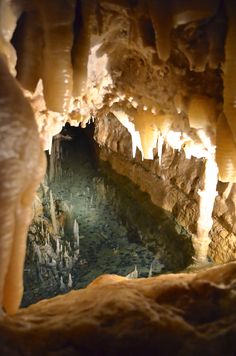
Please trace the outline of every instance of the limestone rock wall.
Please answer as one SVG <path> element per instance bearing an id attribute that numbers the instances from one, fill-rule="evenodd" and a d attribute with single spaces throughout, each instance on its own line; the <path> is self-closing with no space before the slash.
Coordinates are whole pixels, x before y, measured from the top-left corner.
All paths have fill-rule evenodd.
<path id="1" fill-rule="evenodd" d="M 192 234 L 196 234 L 197 221 L 199 213 L 199 197 L 198 190 L 202 188 L 202 178 L 204 170 L 203 159 L 197 159 L 193 157 L 187 160 L 183 150 L 175 150 L 165 143 L 163 147 L 162 160 L 160 165 L 157 150 L 156 148 L 155 153 L 154 160 L 142 160 L 140 150 L 133 159 L 132 155 L 132 144 L 131 137 L 127 129 L 123 127 L 111 113 L 95 122 L 95 139 L 100 147 L 99 155 L 101 159 L 109 162 L 114 170 L 121 174 L 126 176 L 139 186 L 141 190 L 147 192 L 150 196 L 154 204 L 164 209 L 173 213 L 179 223 L 187 229 Z M 235 184 L 230 184 L 218 182 L 218 195 L 216 199 L 213 216 L 214 216 L 214 223 L 210 233 L 212 240 L 209 251 L 209 255 L 214 261 L 220 263 L 230 261 L 236 259 L 235 211 L 236 195 Z"/>

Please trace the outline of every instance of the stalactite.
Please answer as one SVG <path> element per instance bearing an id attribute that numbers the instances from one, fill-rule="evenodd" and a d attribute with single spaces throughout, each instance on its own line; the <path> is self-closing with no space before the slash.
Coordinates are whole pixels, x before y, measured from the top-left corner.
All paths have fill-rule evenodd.
<path id="1" fill-rule="evenodd" d="M 129 132 L 131 136 L 132 142 L 132 150 L 133 158 L 134 158 L 136 154 L 136 150 L 138 147 L 143 157 L 143 152 L 140 135 L 138 131 L 135 130 L 135 126 L 133 122 L 131 122 L 126 114 L 121 110 L 116 110 L 112 109 L 111 111 L 115 116 L 121 123 L 124 127 L 126 127 Z"/>
<path id="2" fill-rule="evenodd" d="M 236 182 L 236 143 L 231 130 L 227 121 L 223 113 L 218 119 L 217 123 L 216 142 L 216 159 L 219 169 L 219 179 L 223 182 Z"/>
<path id="3" fill-rule="evenodd" d="M 170 34 L 172 26 L 171 0 L 162 1 L 160 0 L 149 0 L 148 2 L 149 10 L 149 14 L 152 20 L 152 21 L 156 36 L 156 45 L 158 54 L 160 59 L 164 61 L 168 60 L 169 56 L 170 56 L 171 44 Z"/>
<path id="4" fill-rule="evenodd" d="M 3 305 L 8 313 L 14 313 L 19 306 L 23 291 L 23 276 L 24 262 L 26 247 L 26 236 L 28 227 L 32 216 L 31 205 L 35 191 L 44 173 L 45 165 L 44 156 L 39 138 L 36 124 L 32 110 L 29 104 L 23 95 L 18 85 L 14 79 L 10 74 L 4 60 L 0 57 L 0 76 L 1 80 L 0 91 L 1 110 L 0 115 L 0 131 L 1 135 L 0 146 L 0 199 L 1 203 L 0 218 L 0 307 Z"/>
<path id="5" fill-rule="evenodd" d="M 45 47 L 44 47 L 43 58 L 43 73 L 42 77 L 43 81 L 43 87 L 46 104 L 49 110 L 62 113 L 67 111 L 69 108 L 72 92 L 73 80 L 72 76 L 71 53 L 73 38 L 73 25 L 75 9 L 75 0 L 50 0 L 50 3 L 46 0 L 35 0 L 36 6 L 39 12 L 43 30 Z"/>
<path id="6" fill-rule="evenodd" d="M 215 161 L 215 154 L 213 151 L 206 160 L 205 164 L 204 181 L 204 185 L 203 190 L 199 190 L 198 195 L 199 193 L 200 198 L 199 207 L 199 215 L 197 225 L 197 235 L 193 237 L 193 244 L 195 252 L 194 260 L 197 262 L 203 263 L 207 262 L 207 257 L 210 240 L 209 233 L 211 229 L 213 224 L 212 216 L 215 200 L 216 195 L 217 197 L 217 190 L 216 190 L 218 179 L 218 169 L 217 165 Z"/>
<path id="7" fill-rule="evenodd" d="M 153 113 L 149 110 L 137 110 L 134 117 L 135 130 L 140 134 L 142 148 L 143 156 L 144 159 L 153 159 L 153 149 L 156 148 L 157 141 L 158 135 L 158 130 L 156 126 L 156 116 L 152 114 Z"/>
<path id="8" fill-rule="evenodd" d="M 74 81 L 73 94 L 76 97 L 85 94 L 86 85 L 87 77 L 87 68 L 88 58 L 90 47 L 90 33 L 92 24 L 91 23 L 91 14 L 95 9 L 96 1 L 90 2 L 86 0 L 83 0 L 77 3 L 77 17 L 75 22 L 76 28 L 75 30 L 76 32 L 73 50 L 72 52 L 73 68 Z"/>
<path id="9" fill-rule="evenodd" d="M 219 0 L 211 0 L 207 1 L 203 0 L 195 0 L 190 2 L 187 0 L 176 1 L 170 0 L 166 1 L 156 0 L 149 0 L 148 2 L 149 14 L 152 20 L 153 26 L 155 31 L 157 52 L 161 60 L 166 61 L 169 59 L 171 48 L 171 29 L 194 21 L 197 21 L 214 16 L 219 6 Z M 190 56 L 190 51 L 186 51 L 187 56 L 189 54 L 190 65 L 197 70 L 203 70 L 205 66 L 198 62 L 199 56 Z"/>
<path id="10" fill-rule="evenodd" d="M 230 128 L 232 132 L 235 143 L 236 141 L 236 119 L 235 121 L 236 113 L 236 83 L 235 79 L 236 75 L 236 65 L 235 61 L 236 55 L 236 48 L 235 44 L 236 32 L 236 20 L 235 22 L 236 14 L 236 2 L 233 0 L 227 0 L 225 1 L 228 19 L 228 27 L 226 39 L 225 50 L 225 60 L 223 69 L 224 75 L 224 112 Z"/>
<path id="11" fill-rule="evenodd" d="M 41 71 L 42 69 L 43 40 L 43 32 L 41 26 L 38 12 L 33 8 L 23 13 L 20 19 L 14 35 L 14 44 L 16 48 L 17 52 L 17 63 L 16 67 L 17 71 L 17 78 L 23 87 L 27 90 L 34 92 L 37 86 L 37 84 L 42 75 Z"/>

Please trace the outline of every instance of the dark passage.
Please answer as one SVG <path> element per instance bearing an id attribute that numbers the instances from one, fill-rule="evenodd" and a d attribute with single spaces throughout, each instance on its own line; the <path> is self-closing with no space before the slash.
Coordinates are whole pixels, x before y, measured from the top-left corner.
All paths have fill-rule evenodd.
<path id="1" fill-rule="evenodd" d="M 193 253 L 190 236 L 178 225 L 170 214 L 156 207 L 152 204 L 148 195 L 140 191 L 130 180 L 115 173 L 106 163 L 98 161 L 98 148 L 93 140 L 93 126 L 91 123 L 86 129 L 75 128 L 68 125 L 54 139 L 47 176 L 41 187 L 34 207 L 35 217 L 31 225 L 28 237 L 27 253 L 24 278 L 25 288 L 23 307 L 41 299 L 48 298 L 72 289 L 83 288 L 98 276 L 106 273 L 117 274 L 131 278 L 146 277 L 163 273 L 180 271 L 190 264 Z M 53 209 L 56 222 L 56 232 L 53 224 Z"/>

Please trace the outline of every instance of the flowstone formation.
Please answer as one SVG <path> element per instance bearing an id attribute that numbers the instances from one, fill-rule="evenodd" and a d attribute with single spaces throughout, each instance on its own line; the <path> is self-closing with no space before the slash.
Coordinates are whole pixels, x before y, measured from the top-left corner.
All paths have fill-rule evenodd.
<path id="1" fill-rule="evenodd" d="M 51 153 L 53 136 L 59 133 L 66 122 L 83 127 L 91 120 L 95 125 L 95 137 L 101 148 L 100 157 L 110 162 L 117 171 L 130 178 L 149 194 L 152 200 L 161 207 L 166 206 L 188 230 L 192 234 L 195 262 L 206 263 L 209 255 L 217 262 L 228 262 L 235 259 L 236 242 L 235 237 L 235 182 L 236 178 L 235 113 L 236 84 L 235 79 L 235 34 L 236 4 L 234 0 L 171 0 L 165 1 L 145 0 L 0 0 L 0 128 L 2 148 L 0 152 L 0 226 L 0 307 L 9 314 L 16 314 L 22 294 L 22 278 L 27 228 L 30 222 L 30 205 L 44 170 L 44 149 Z M 86 289 L 37 304 L 12 316 L 0 315 L 0 354 L 86 354 L 135 354 L 186 355 L 206 352 L 213 355 L 235 355 L 235 262 L 194 274 L 178 274 L 131 281 L 124 277 L 107 276 L 97 280 Z M 53 194 L 49 193 L 50 211 L 54 233 L 59 232 L 55 212 Z M 78 237 L 78 227 L 74 223 L 74 235 Z M 51 171 L 51 177 L 59 172 Z M 132 276 L 138 274 L 135 267 Z"/>

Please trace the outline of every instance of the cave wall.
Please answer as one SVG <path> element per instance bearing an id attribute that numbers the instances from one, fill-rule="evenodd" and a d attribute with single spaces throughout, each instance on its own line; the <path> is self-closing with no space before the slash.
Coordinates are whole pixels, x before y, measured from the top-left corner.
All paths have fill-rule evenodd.
<path id="1" fill-rule="evenodd" d="M 198 190 L 202 189 L 204 166 L 203 160 L 192 157 L 187 159 L 183 150 L 175 150 L 166 143 L 163 148 L 161 164 L 160 165 L 157 149 L 155 149 L 154 160 L 142 160 L 141 152 L 137 151 L 136 155 L 133 159 L 132 152 L 132 142 L 131 137 L 127 129 L 111 114 L 101 118 L 95 122 L 95 131 L 94 138 L 100 147 L 99 152 L 99 158 L 110 163 L 113 169 L 120 174 L 126 176 L 141 188 L 141 190 L 147 192 L 150 196 L 153 203 L 158 206 L 168 211 L 172 212 L 179 224 L 186 228 L 191 234 L 195 234 L 197 227 L 197 221 L 199 213 L 199 197 Z M 212 239 L 209 250 L 209 256 L 217 263 L 227 262 L 236 259 L 235 214 L 235 185 L 218 182 L 218 195 L 216 198 L 213 215 L 214 221 L 210 234 Z"/>

